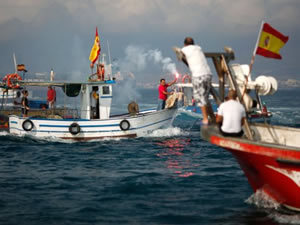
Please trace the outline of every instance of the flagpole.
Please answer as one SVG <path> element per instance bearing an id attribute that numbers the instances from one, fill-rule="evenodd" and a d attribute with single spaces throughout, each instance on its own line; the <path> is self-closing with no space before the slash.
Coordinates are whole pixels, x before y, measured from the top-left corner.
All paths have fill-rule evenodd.
<path id="1" fill-rule="evenodd" d="M 17 65 L 16 60 L 15 53 L 13 53 L 13 57 L 15 70 L 15 73 L 17 73 Z"/>
<path id="2" fill-rule="evenodd" d="M 257 39 L 254 49 L 251 59 L 251 61 L 249 65 L 249 74 L 248 72 L 247 81 L 249 77 L 252 70 L 255 59 L 256 53 L 258 46 L 259 41 L 261 34 L 263 26 L 264 22 L 265 23 L 262 19 L 261 25 Z"/>
<path id="3" fill-rule="evenodd" d="M 263 20 L 262 20 L 260 28 L 257 39 L 253 52 L 249 66 L 249 71 L 247 76 L 246 77 L 246 81 L 244 87 L 243 93 L 242 95 L 242 99 L 243 99 L 246 92 L 248 80 L 252 71 L 253 66 L 255 59 L 257 49 L 258 45 L 262 30 L 264 22 Z"/>
<path id="4" fill-rule="evenodd" d="M 98 64 L 96 68 L 96 72 L 98 77 L 98 72 L 102 73 L 102 71 L 101 69 L 100 71 L 100 57 L 101 53 L 100 44 L 100 38 L 98 32 L 98 28 L 96 27 L 98 38 L 98 43 L 99 51 L 98 60 Z M 101 73 L 101 78 L 102 76 L 102 75 Z"/>

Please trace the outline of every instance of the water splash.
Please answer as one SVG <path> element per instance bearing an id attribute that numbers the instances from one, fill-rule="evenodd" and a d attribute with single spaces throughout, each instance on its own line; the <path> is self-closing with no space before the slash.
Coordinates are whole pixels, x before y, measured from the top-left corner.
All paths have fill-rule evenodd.
<path id="1" fill-rule="evenodd" d="M 269 217 L 277 222 L 281 224 L 288 224 L 299 225 L 300 223 L 300 215 L 298 214 L 285 214 L 278 212 L 273 212 L 275 213 L 271 213 L 268 217 Z"/>
<path id="2" fill-rule="evenodd" d="M 192 117 L 197 118 L 203 118 L 202 114 L 193 112 L 184 108 L 179 108 L 178 111 L 179 116 L 181 114 L 185 114 Z"/>
<path id="3" fill-rule="evenodd" d="M 300 224 L 300 214 L 286 209 L 284 208 L 277 202 L 268 195 L 262 190 L 258 190 L 245 201 L 250 204 L 254 204 L 256 206 L 261 209 L 264 209 L 267 213 L 269 218 L 273 219 L 273 220 L 282 224 Z"/>
<path id="4" fill-rule="evenodd" d="M 184 131 L 178 127 L 169 127 L 171 128 L 159 129 L 158 129 L 147 135 L 146 137 L 168 137 L 181 136 L 185 136 L 189 135 L 189 133 L 185 131 Z"/>
<path id="5" fill-rule="evenodd" d="M 258 207 L 258 208 L 271 209 L 278 209 L 280 208 L 280 204 L 278 203 L 268 195 L 262 190 L 257 190 L 256 192 L 249 197 L 246 201 L 246 203 L 252 204 Z"/>
<path id="6" fill-rule="evenodd" d="M 5 136 L 9 135 L 9 133 L 5 131 L 1 131 L 3 132 L 0 132 L 0 136 Z"/>

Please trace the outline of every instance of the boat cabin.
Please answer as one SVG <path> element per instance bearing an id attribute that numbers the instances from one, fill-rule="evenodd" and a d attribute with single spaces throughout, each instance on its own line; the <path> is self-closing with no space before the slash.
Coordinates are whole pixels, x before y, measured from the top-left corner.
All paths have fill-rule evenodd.
<path id="1" fill-rule="evenodd" d="M 107 119 L 111 116 L 110 115 L 112 100 L 112 84 L 116 82 L 113 79 L 112 81 L 98 82 L 91 82 L 82 84 L 81 89 L 80 98 L 81 96 L 81 111 L 80 115 L 81 119 Z"/>

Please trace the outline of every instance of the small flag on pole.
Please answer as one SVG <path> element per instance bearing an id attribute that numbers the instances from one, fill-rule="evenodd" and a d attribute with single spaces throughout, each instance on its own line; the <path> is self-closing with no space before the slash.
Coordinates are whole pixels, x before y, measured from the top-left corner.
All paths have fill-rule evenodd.
<path id="1" fill-rule="evenodd" d="M 94 44 L 92 48 L 90 53 L 89 60 L 90 60 L 92 64 L 94 64 L 98 58 L 98 57 L 100 53 L 101 48 L 100 45 L 100 39 L 99 39 L 97 27 L 96 28 L 96 32 Z"/>
<path id="2" fill-rule="evenodd" d="M 271 58 L 280 59 L 282 58 L 279 52 L 281 48 L 285 45 L 289 38 L 289 37 L 284 35 L 278 31 L 276 30 L 267 23 L 264 23 L 261 30 L 258 42 L 258 46 L 256 50 L 256 54 L 266 57 Z"/>

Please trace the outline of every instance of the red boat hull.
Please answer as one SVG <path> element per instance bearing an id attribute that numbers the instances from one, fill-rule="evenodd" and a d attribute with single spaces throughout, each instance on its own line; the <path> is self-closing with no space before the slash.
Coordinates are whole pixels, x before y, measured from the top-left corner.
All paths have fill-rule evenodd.
<path id="1" fill-rule="evenodd" d="M 210 142 L 226 149 L 232 153 L 237 159 L 247 178 L 254 191 L 259 189 L 262 190 L 279 203 L 291 209 L 300 211 L 300 151 L 294 149 L 282 148 L 278 148 L 265 144 L 260 144 L 243 141 L 238 141 L 241 139 L 230 139 L 218 136 L 210 136 Z"/>

